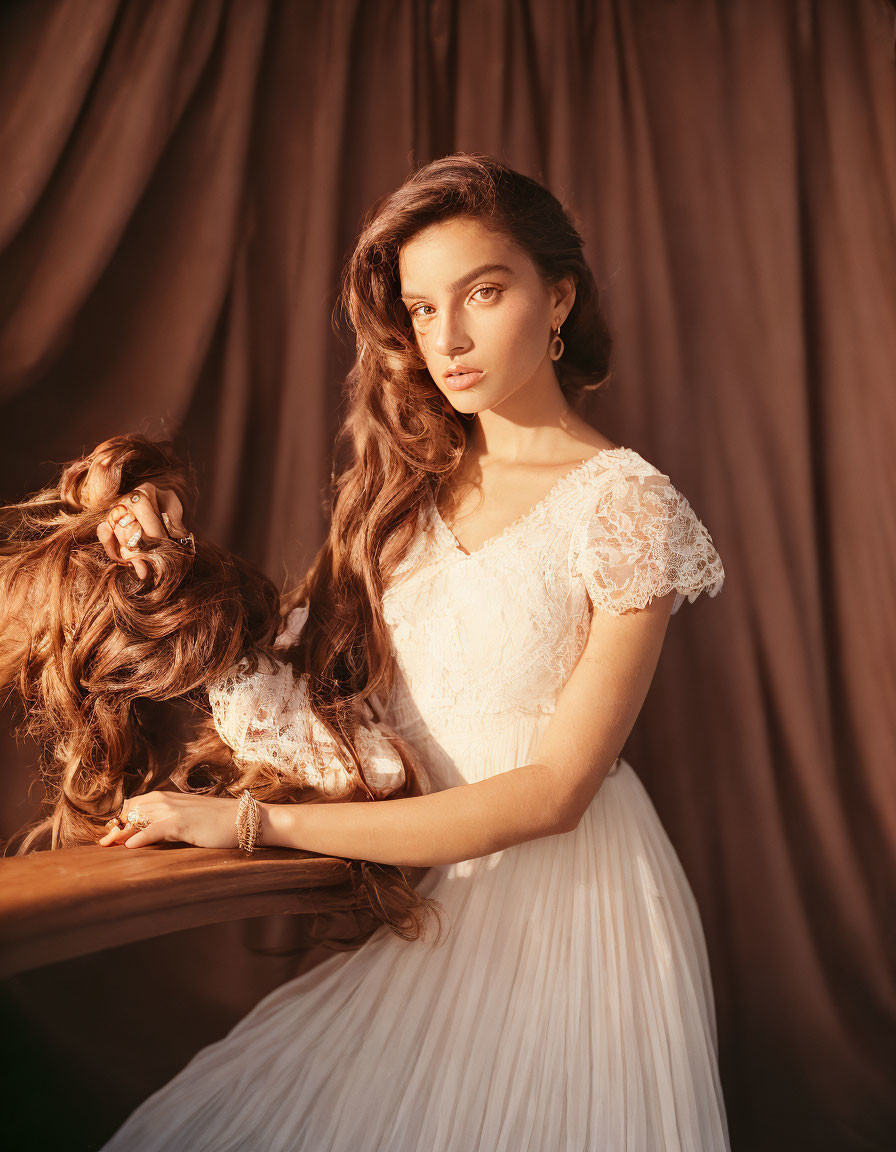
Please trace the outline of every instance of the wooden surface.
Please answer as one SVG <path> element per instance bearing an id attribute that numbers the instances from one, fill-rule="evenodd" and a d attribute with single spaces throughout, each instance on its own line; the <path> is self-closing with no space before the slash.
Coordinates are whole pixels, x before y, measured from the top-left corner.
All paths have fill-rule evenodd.
<path id="1" fill-rule="evenodd" d="M 348 862 L 338 858 L 320 857 L 290 849 L 259 849 L 250 857 L 238 849 L 217 850 L 164 844 L 138 848 L 88 846 L 0 858 L 0 979 L 37 967 L 190 927 L 270 914 L 346 910 L 357 906 L 350 884 Z M 417 870 L 407 878 L 414 884 L 424 870 Z"/>

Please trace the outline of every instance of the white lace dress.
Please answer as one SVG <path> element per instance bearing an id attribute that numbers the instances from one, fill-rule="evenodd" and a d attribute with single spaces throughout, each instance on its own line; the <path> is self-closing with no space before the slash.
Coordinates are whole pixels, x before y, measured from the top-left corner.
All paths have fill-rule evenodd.
<path id="1" fill-rule="evenodd" d="M 592 1152 L 721 1152 L 730 1148 L 717 1064 L 716 1020 L 707 956 L 698 910 L 682 866 L 634 769 L 620 757 L 575 830 L 427 872 L 419 890 L 440 900 L 448 920 L 441 944 L 406 943 L 382 927 L 356 952 L 337 954 L 265 996 L 223 1039 L 201 1050 L 179 1074 L 145 1101 L 104 1147 L 108 1152 Z M 429 503 L 419 511 L 419 533 L 383 599 L 397 663 L 397 684 L 386 720 L 420 752 L 437 789 L 483 779 L 528 762 L 585 640 L 591 608 L 617 614 L 676 588 L 675 606 L 721 590 L 725 572 L 709 535 L 679 490 L 633 449 L 615 448 L 598 453 L 565 475 L 533 509 L 468 555 Z M 220 698 L 215 709 L 226 724 L 227 699 Z"/>

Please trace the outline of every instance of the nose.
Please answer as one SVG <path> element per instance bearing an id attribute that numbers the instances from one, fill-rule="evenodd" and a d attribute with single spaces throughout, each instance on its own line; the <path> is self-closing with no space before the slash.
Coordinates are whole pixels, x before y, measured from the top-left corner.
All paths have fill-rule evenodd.
<path id="1" fill-rule="evenodd" d="M 437 330 L 434 336 L 432 347 L 435 352 L 448 357 L 459 353 L 469 346 L 469 340 L 463 326 L 462 317 L 458 316 L 453 310 L 445 309 L 436 321 Z"/>

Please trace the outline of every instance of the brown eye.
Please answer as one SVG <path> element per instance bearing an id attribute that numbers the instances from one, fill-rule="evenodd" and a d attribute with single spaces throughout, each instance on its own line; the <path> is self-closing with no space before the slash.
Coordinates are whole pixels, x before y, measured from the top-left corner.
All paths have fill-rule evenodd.
<path id="1" fill-rule="evenodd" d="M 476 290 L 472 295 L 476 296 L 483 292 L 495 294 L 499 294 L 502 290 L 494 286 L 485 286 Z M 492 301 L 495 297 L 493 294 L 489 299 L 482 301 L 487 303 Z"/>

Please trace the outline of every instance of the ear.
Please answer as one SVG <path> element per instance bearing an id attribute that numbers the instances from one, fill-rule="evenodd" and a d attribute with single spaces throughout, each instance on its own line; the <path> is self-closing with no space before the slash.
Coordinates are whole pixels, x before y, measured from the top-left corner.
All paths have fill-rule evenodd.
<path id="1" fill-rule="evenodd" d="M 554 284 L 552 290 L 552 306 L 554 310 L 561 310 L 564 317 L 568 317 L 574 303 L 576 295 L 576 284 L 574 275 L 569 273 Z"/>

